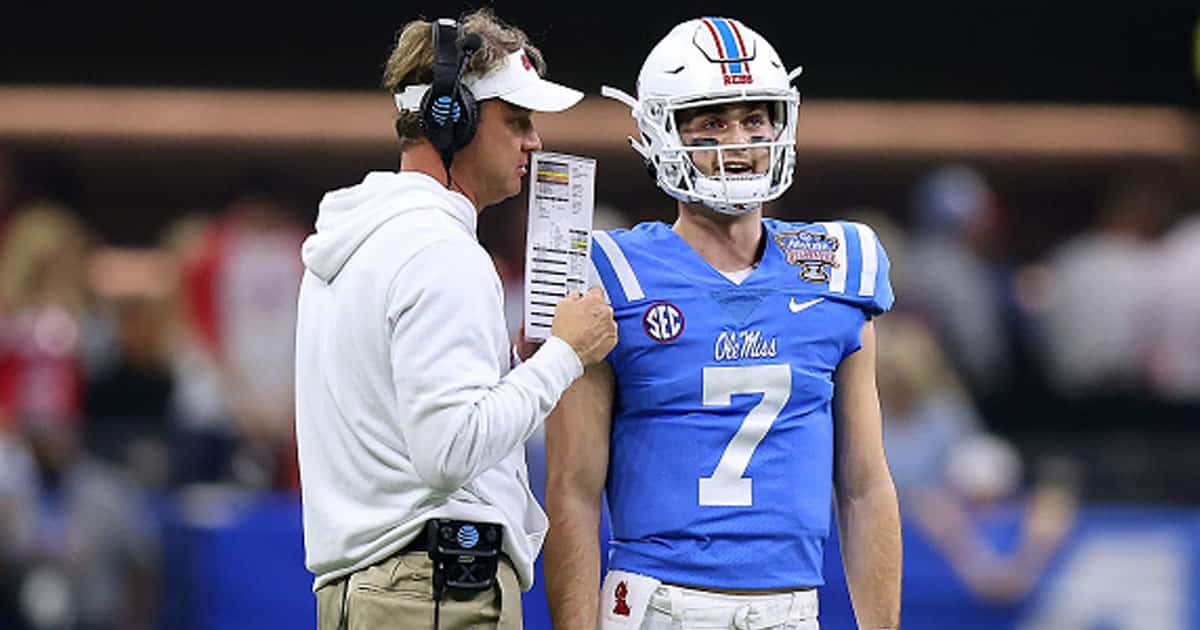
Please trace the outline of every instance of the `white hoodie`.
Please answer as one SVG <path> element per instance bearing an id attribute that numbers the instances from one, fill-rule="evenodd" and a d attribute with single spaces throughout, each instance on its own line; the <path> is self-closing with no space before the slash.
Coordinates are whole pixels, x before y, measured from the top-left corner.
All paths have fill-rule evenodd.
<path id="1" fill-rule="evenodd" d="M 466 198 L 422 174 L 374 172 L 358 185 L 328 193 L 321 203 L 315 233 L 303 243 L 302 258 L 306 268 L 299 295 L 296 364 L 297 429 L 307 567 L 316 575 L 313 589 L 390 556 L 418 536 L 426 519 L 440 517 L 503 523 L 503 549 L 514 562 L 523 590 L 532 586 L 534 560 L 545 536 L 548 521 L 529 489 L 523 446 L 583 368 L 575 352 L 562 339 L 551 338 L 532 358 L 511 371 L 500 281 L 490 258 L 475 238 L 477 211 Z"/>

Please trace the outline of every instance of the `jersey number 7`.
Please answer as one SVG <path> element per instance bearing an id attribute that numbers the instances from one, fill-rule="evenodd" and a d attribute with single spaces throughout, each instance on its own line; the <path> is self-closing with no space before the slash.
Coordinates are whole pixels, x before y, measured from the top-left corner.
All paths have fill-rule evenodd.
<path id="1" fill-rule="evenodd" d="M 711 476 L 699 479 L 699 506 L 750 506 L 753 502 L 752 479 L 743 476 L 756 449 L 789 400 L 791 392 L 791 367 L 785 364 L 748 366 L 708 367 L 703 369 L 703 406 L 730 406 L 732 395 L 763 393 L 763 398 L 750 411 L 727 446 Z"/>

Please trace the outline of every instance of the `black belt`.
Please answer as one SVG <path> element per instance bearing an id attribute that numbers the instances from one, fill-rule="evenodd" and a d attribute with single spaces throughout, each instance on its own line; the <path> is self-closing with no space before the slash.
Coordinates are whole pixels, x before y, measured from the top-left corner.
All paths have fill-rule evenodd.
<path id="1" fill-rule="evenodd" d="M 427 522 L 425 527 L 423 527 L 416 537 L 401 549 L 401 553 L 418 552 L 427 552 L 430 550 L 429 523 Z M 468 521 L 454 521 L 457 523 L 471 525 L 479 529 L 486 527 L 495 527 L 497 532 L 500 531 L 499 527 L 493 524 L 479 523 Z M 500 540 L 488 541 L 499 547 Z M 444 520 L 439 522 L 445 522 Z"/>
<path id="2" fill-rule="evenodd" d="M 418 535 L 404 547 L 402 548 L 401 553 L 420 552 L 427 552 L 429 548 L 428 541 L 424 528 L 423 527 Z"/>
<path id="3" fill-rule="evenodd" d="M 428 540 L 423 530 L 418 536 L 411 541 L 400 550 L 400 553 L 428 553 L 429 549 Z M 501 550 L 500 555 L 507 558 L 509 555 Z"/>

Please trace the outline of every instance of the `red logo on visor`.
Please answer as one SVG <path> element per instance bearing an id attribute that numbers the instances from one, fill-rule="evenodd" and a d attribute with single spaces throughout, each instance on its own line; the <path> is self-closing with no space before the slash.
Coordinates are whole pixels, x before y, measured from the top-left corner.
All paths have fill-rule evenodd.
<path id="1" fill-rule="evenodd" d="M 533 68 L 531 63 L 526 54 L 522 53 L 521 58 L 522 63 L 526 71 L 531 71 Z"/>

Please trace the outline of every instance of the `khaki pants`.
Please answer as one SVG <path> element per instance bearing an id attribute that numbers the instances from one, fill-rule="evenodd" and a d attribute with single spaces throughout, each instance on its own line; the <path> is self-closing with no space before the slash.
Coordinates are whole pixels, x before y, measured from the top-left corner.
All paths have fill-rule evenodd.
<path id="1" fill-rule="evenodd" d="M 338 630 L 342 609 L 343 589 L 348 589 L 345 594 L 345 630 L 432 630 L 434 626 L 434 603 L 432 597 L 432 562 L 425 551 L 399 554 L 322 587 L 316 592 L 317 602 L 318 630 Z M 438 630 L 522 630 L 521 594 L 514 569 L 507 556 L 501 556 L 496 578 L 498 585 L 487 591 L 463 591 L 445 589 L 440 604 Z"/>

